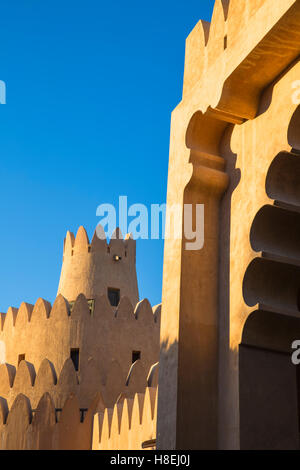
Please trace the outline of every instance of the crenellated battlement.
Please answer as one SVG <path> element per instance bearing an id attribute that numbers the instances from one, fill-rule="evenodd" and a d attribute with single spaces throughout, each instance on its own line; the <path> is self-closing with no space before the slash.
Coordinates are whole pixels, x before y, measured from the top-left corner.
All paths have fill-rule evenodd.
<path id="1" fill-rule="evenodd" d="M 103 411 L 99 411 L 94 415 L 93 426 L 93 433 L 92 450 L 141 450 L 144 448 L 151 449 L 155 449 L 157 412 L 157 387 L 150 387 L 148 386 L 143 393 L 136 393 L 133 398 L 126 398 L 121 402 L 116 403 L 113 408 L 107 408 Z"/>
<path id="2" fill-rule="evenodd" d="M 147 299 L 140 301 L 134 308 L 128 298 L 122 297 L 117 308 L 112 308 L 106 295 L 101 295 L 93 299 L 92 307 L 84 295 L 80 294 L 72 305 L 60 294 L 52 305 L 43 299 L 38 299 L 35 305 L 22 303 L 19 309 L 9 308 L 7 314 L 3 315 L 0 333 L 0 342 L 3 346 L 2 351 L 2 361 L 8 364 L 6 372 L 11 383 L 13 374 L 11 367 L 16 369 L 13 389 L 19 374 L 25 374 L 28 388 L 33 387 L 35 373 L 29 378 L 33 365 L 44 364 L 45 357 L 49 361 L 47 377 L 51 375 L 53 369 L 57 378 L 57 384 L 61 384 L 66 369 L 71 367 L 70 376 L 57 390 L 57 400 L 64 395 L 62 390 L 68 393 L 72 392 L 76 382 L 81 383 L 79 396 L 82 407 L 86 407 L 95 392 L 103 387 L 103 395 L 107 406 L 120 395 L 133 362 L 140 358 L 141 367 L 146 370 L 159 359 L 160 306 L 151 307 Z M 4 388 L 7 392 L 0 392 L 0 396 L 7 396 L 8 390 L 7 378 Z M 71 357 L 78 369 L 75 373 L 77 379 L 73 378 L 74 368 Z M 23 392 L 25 387 L 17 388 L 17 393 Z M 22 367 L 20 372 L 18 366 L 20 360 Z M 9 395 L 13 397 L 17 394 L 13 392 Z"/>
<path id="3" fill-rule="evenodd" d="M 84 227 L 80 226 L 75 237 L 72 232 L 68 231 L 64 240 L 64 256 L 72 256 L 77 254 L 75 253 L 103 253 L 112 255 L 116 252 L 115 254 L 122 256 L 122 255 L 129 260 L 135 260 L 135 253 L 136 241 L 133 239 L 131 234 L 127 234 L 124 239 L 120 228 L 116 228 L 111 237 L 109 244 L 108 242 L 103 227 L 99 224 L 95 231 L 91 241 L 90 241 L 87 233 Z"/>
<path id="4" fill-rule="evenodd" d="M 255 1 L 251 0 L 216 0 L 215 3 L 211 22 L 199 21 L 186 40 L 186 55 L 184 85 L 184 93 L 190 90 L 196 82 L 206 75 L 208 69 L 213 66 L 217 60 L 222 61 L 225 67 L 226 57 L 240 37 L 243 33 L 248 23 L 253 20 L 256 14 L 265 4 L 267 0 L 259 0 Z"/>
<path id="5" fill-rule="evenodd" d="M 74 303 L 70 304 L 62 295 L 58 295 L 53 305 L 45 299 L 39 298 L 34 305 L 22 302 L 19 308 L 9 307 L 6 313 L 1 313 L 0 331 L 4 333 L 7 329 L 24 327 L 24 323 L 32 323 L 36 321 L 46 320 L 50 320 L 57 315 L 58 310 L 66 318 L 71 318 L 80 316 L 86 320 L 95 321 L 98 315 L 104 321 L 103 311 L 116 321 L 120 319 L 135 320 L 143 321 L 148 324 L 155 323 L 160 324 L 161 304 L 152 307 L 148 300 L 144 299 L 139 302 L 133 307 L 129 299 L 125 296 L 121 298 L 118 306 L 114 308 L 109 302 L 107 296 L 101 295 L 94 299 L 97 303 L 97 310 L 94 306 L 92 312 L 88 300 L 83 294 L 80 294 L 77 298 Z"/>
<path id="6" fill-rule="evenodd" d="M 61 294 L 71 302 L 74 302 L 78 295 L 82 293 L 89 299 L 93 299 L 96 295 L 107 294 L 110 288 L 120 291 L 120 296 L 127 296 L 133 304 L 137 304 L 139 297 L 136 270 L 136 242 L 129 233 L 124 240 L 119 227 L 115 230 L 108 244 L 103 228 L 99 224 L 90 243 L 85 227 L 79 227 L 76 236 L 72 233 L 68 231 L 64 242 L 63 261 L 60 280 L 57 294 Z"/>
<path id="7" fill-rule="evenodd" d="M 278 67 L 278 61 L 275 57 L 280 57 L 287 65 L 298 56 L 298 45 L 300 38 L 298 23 L 300 18 L 296 0 L 287 0 L 283 2 L 270 0 L 216 0 L 211 22 L 199 21 L 186 40 L 185 70 L 184 75 L 183 98 L 191 99 L 189 94 L 194 92 L 203 114 L 209 109 L 219 112 L 218 117 L 229 122 L 240 123 L 245 119 L 252 119 L 256 115 L 259 95 L 270 75 L 270 81 Z M 228 100 L 233 90 L 235 94 L 235 101 Z M 265 71 L 259 77 L 260 69 Z M 245 103 L 247 94 L 250 99 Z M 282 56 L 282 49 L 286 51 Z"/>
<path id="8" fill-rule="evenodd" d="M 147 387 L 144 393 L 137 393 L 131 398 L 126 398 L 112 408 L 95 413 L 99 408 L 98 396 L 87 410 L 80 408 L 77 396 L 71 393 L 61 409 L 56 409 L 50 394 L 46 393 L 42 396 L 36 409 L 32 409 L 30 401 L 24 394 L 19 394 L 16 398 L 9 411 L 0 400 L 0 450 L 62 450 L 75 449 L 84 450 L 95 449 L 141 449 L 143 441 L 152 440 L 155 434 L 157 407 L 157 388 Z"/>
<path id="9" fill-rule="evenodd" d="M 35 409 L 44 393 L 49 393 L 56 408 L 62 408 L 70 393 L 76 395 L 81 408 L 88 408 L 96 393 L 100 393 L 103 406 L 111 407 L 118 400 L 139 391 L 143 391 L 147 385 L 147 374 L 150 367 L 159 360 L 160 305 L 152 308 L 147 299 L 138 302 L 138 293 L 135 264 L 136 242 L 128 235 L 123 239 L 120 230 L 116 230 L 108 244 L 102 228 L 98 228 L 91 242 L 84 228 L 79 227 L 76 237 L 68 231 L 64 244 L 63 263 L 59 291 L 53 305 L 41 298 L 33 305 L 23 302 L 19 308 L 10 307 L 6 314 L 2 313 L 0 321 L 0 399 L 9 408 L 19 394 L 24 394 Z"/>
<path id="10" fill-rule="evenodd" d="M 62 449 L 66 450 L 73 449 L 86 450 L 91 448 L 93 414 L 97 408 L 98 402 L 98 396 L 87 410 L 81 409 L 76 395 L 70 394 L 61 409 L 57 409 L 49 393 L 45 393 L 41 398 L 36 408 L 34 410 L 29 399 L 25 394 L 20 393 L 15 399 L 9 411 L 0 398 L 0 450 L 58 450 Z"/>
<path id="11" fill-rule="evenodd" d="M 0 401 L 7 409 L 11 408 L 17 396 L 22 393 L 28 398 L 33 409 L 37 408 L 39 402 L 41 398 L 46 392 L 50 394 L 56 409 L 61 409 L 70 394 L 76 395 L 82 408 L 88 408 L 93 400 L 95 395 L 99 396 L 98 401 L 102 403 L 104 407 L 109 407 L 114 405 L 118 401 L 122 401 L 125 397 L 130 398 L 137 392 L 142 392 L 146 386 L 157 386 L 158 368 L 158 363 L 154 364 L 147 370 L 140 360 L 131 365 L 127 375 L 122 373 L 121 365 L 115 360 L 111 361 L 106 377 L 99 381 L 99 387 L 93 394 L 89 394 L 89 399 L 85 400 L 86 385 L 85 380 L 89 380 L 89 369 L 83 379 L 79 380 L 72 361 L 69 357 L 65 362 L 60 373 L 56 371 L 54 365 L 47 359 L 43 359 L 37 370 L 33 364 L 25 360 L 21 361 L 18 367 L 12 365 L 7 363 L 0 365 Z M 94 372 L 92 365 L 90 372 Z"/>

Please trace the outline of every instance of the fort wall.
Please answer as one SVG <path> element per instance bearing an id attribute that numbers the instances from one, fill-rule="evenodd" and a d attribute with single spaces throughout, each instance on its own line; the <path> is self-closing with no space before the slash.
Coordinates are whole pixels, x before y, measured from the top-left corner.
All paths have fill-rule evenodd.
<path id="1" fill-rule="evenodd" d="M 142 367 L 147 371 L 159 358 L 160 306 L 152 308 L 147 300 L 140 301 L 134 309 L 127 297 L 122 297 L 117 308 L 112 308 L 105 294 L 95 298 L 92 312 L 84 295 L 79 295 L 71 309 L 66 299 L 59 295 L 51 308 L 50 304 L 42 299 L 38 300 L 34 306 L 23 303 L 18 310 L 10 308 L 5 316 L 3 314 L 0 335 L 0 339 L 5 345 L 5 366 L 0 366 L 0 370 L 6 369 L 11 381 L 15 374 L 17 382 L 19 374 L 26 376 L 25 384 L 34 383 L 34 376 L 46 375 L 49 381 L 62 383 L 58 395 L 71 392 L 76 383 L 80 384 L 79 402 L 81 407 L 86 407 L 95 393 L 107 384 L 106 401 L 108 407 L 115 398 L 112 388 L 118 389 L 120 383 L 125 383 L 128 373 L 133 361 L 133 352 L 139 353 Z M 73 364 L 70 358 L 72 349 L 77 349 L 79 353 L 78 371 L 75 372 Z M 25 358 L 24 364 L 18 365 L 20 358 Z M 20 385 L 19 393 L 24 391 Z"/>
<path id="2" fill-rule="evenodd" d="M 154 450 L 156 445 L 157 397 L 157 389 L 153 387 L 148 387 L 144 393 L 136 393 L 132 399 L 125 399 L 121 402 L 117 403 L 114 407 L 95 414 L 93 424 L 93 433 L 92 450 L 141 450 L 143 449 Z"/>
<path id="3" fill-rule="evenodd" d="M 239 347 L 245 324 L 255 305 L 245 301 L 250 298 L 260 302 L 256 309 L 274 311 L 287 315 L 296 315 L 295 283 L 290 289 L 286 274 L 288 270 L 278 268 L 271 276 L 264 276 L 261 286 L 262 296 L 256 288 L 244 298 L 243 283 L 246 270 L 257 254 L 250 240 L 252 223 L 257 213 L 267 204 L 283 207 L 279 193 L 293 191 L 293 183 L 287 179 L 288 167 L 284 168 L 276 183 L 284 186 L 272 199 L 266 191 L 266 177 L 271 163 L 280 152 L 287 153 L 298 147 L 299 121 L 291 133 L 289 128 L 291 120 L 299 104 L 293 97 L 300 72 L 299 58 L 300 48 L 300 5 L 298 0 L 275 1 L 271 0 L 216 0 L 211 23 L 200 21 L 187 39 L 183 94 L 183 99 L 172 113 L 167 205 L 180 204 L 205 204 L 204 247 L 198 253 L 185 250 L 184 231 L 182 240 L 165 240 L 162 306 L 161 346 L 158 409 L 158 449 L 194 449 L 238 448 L 248 440 L 244 436 L 241 440 Z M 272 242 L 265 244 L 258 257 L 273 259 Z M 271 421 L 280 429 L 280 415 L 274 404 L 269 412 Z M 277 252 L 288 254 L 295 253 L 295 247 L 285 248 L 277 241 Z M 252 432 L 251 440 L 252 445 L 259 433 Z M 299 212 L 298 207 L 290 207 L 290 211 Z M 261 419 L 257 410 L 256 423 Z M 296 195 L 290 194 L 290 202 Z M 190 432 L 185 432 L 188 425 Z"/>
<path id="4" fill-rule="evenodd" d="M 84 450 L 109 447 L 118 449 L 121 444 L 118 430 L 121 430 L 122 442 L 125 450 L 127 445 L 139 449 L 143 439 L 152 439 L 155 434 L 155 407 L 157 391 L 157 382 L 158 364 L 154 365 L 146 377 L 143 367 L 137 361 L 130 373 L 126 382 L 120 390 L 118 402 L 109 409 L 104 406 L 101 390 L 96 394 L 86 410 L 81 408 L 76 390 L 64 397 L 64 401 L 59 408 L 56 401 L 59 396 L 59 404 L 63 398 L 59 393 L 55 395 L 47 373 L 39 373 L 32 388 L 37 388 L 41 394 L 37 404 L 32 406 L 37 397 L 29 388 L 24 380 L 22 388 L 24 393 L 18 393 L 17 386 L 21 385 L 21 378 L 24 377 L 25 361 L 20 368 L 19 377 L 15 377 L 13 387 L 15 395 L 10 407 L 4 399 L 0 398 L 0 450 Z M 0 381 L 2 389 L 4 381 L 2 372 Z M 114 436 L 114 442 L 106 442 Z M 44 364 L 44 370 L 48 369 Z M 113 421 L 107 418 L 111 416 Z"/>

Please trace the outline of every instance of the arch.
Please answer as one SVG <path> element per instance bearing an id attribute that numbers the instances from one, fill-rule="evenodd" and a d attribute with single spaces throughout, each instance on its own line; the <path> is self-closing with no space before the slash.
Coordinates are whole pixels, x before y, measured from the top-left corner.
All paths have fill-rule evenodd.
<path id="1" fill-rule="evenodd" d="M 300 187 L 299 183 L 300 179 L 300 154 L 282 151 L 275 157 L 270 166 L 266 178 L 266 193 L 271 199 L 296 206 L 300 206 Z"/>
<path id="2" fill-rule="evenodd" d="M 263 258 L 255 258 L 249 265 L 246 271 L 243 282 L 243 293 L 244 299 L 247 305 L 252 306 L 259 304 L 267 305 L 276 311 L 280 310 L 296 312 L 300 311 L 299 301 L 300 279 L 300 267 Z"/>
<path id="3" fill-rule="evenodd" d="M 299 213 L 278 207 L 269 205 L 265 205 L 257 213 L 252 224 L 250 232 L 250 242 L 253 249 L 257 252 L 266 252 L 283 257 L 294 258 L 292 259 L 300 260 L 300 215 Z"/>
<path id="4" fill-rule="evenodd" d="M 257 347 L 264 348 L 276 351 L 291 352 L 291 345 L 295 338 L 300 338 L 300 320 L 299 318 L 269 311 L 265 311 L 259 309 L 251 313 L 246 320 L 243 330 L 241 343 L 245 345 L 249 345 Z"/>
<path id="5" fill-rule="evenodd" d="M 229 123 L 216 118 L 212 109 L 211 112 L 207 112 L 204 114 L 200 111 L 195 112 L 191 118 L 187 128 L 185 141 L 186 143 L 186 147 L 192 151 L 197 152 L 203 152 L 208 154 L 211 156 L 219 156 L 220 154 L 219 144 L 222 136 Z"/>

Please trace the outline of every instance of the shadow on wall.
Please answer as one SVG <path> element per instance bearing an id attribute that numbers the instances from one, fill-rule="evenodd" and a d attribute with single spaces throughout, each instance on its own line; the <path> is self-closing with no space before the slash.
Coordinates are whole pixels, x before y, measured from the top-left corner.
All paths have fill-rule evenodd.
<path id="1" fill-rule="evenodd" d="M 254 219 L 250 233 L 250 242 L 254 251 L 261 252 L 261 256 L 254 259 L 247 268 L 243 283 L 243 292 L 245 301 L 250 307 L 258 304 L 259 308 L 249 316 L 244 326 L 241 345 L 239 349 L 240 373 L 240 431 L 242 449 L 299 449 L 300 411 L 299 368 L 293 365 L 291 359 L 293 341 L 300 338 L 299 300 L 300 286 L 300 253 L 299 249 L 300 231 L 300 141 L 299 135 L 300 123 L 300 107 L 298 107 L 291 120 L 288 130 L 288 143 L 293 148 L 291 152 L 281 151 L 271 163 L 266 179 L 266 193 L 274 201 L 274 205 L 267 205 L 260 209 Z"/>
<path id="2" fill-rule="evenodd" d="M 139 359 L 133 364 L 128 375 L 126 383 L 118 392 L 118 396 L 115 407 L 113 403 L 110 409 L 105 407 L 101 392 L 96 393 L 88 408 L 80 408 L 78 397 L 76 393 L 69 393 L 63 405 L 59 408 L 55 404 L 51 394 L 47 392 L 42 395 L 36 407 L 34 409 L 28 397 L 22 393 L 17 394 L 9 410 L 7 402 L 4 398 L 0 396 L 0 450 L 49 449 L 56 450 L 61 449 L 88 450 L 92 447 L 94 413 L 97 413 L 97 419 L 104 427 L 107 420 L 108 439 L 111 432 L 111 417 L 115 408 L 117 415 L 121 420 L 120 410 L 124 410 L 123 423 L 125 419 L 125 408 L 129 414 L 127 421 L 127 436 L 129 431 L 128 425 L 132 430 L 133 416 L 137 416 L 135 422 L 135 433 L 145 432 L 138 425 L 143 417 L 145 425 L 151 434 L 150 439 L 155 438 L 156 424 L 156 415 L 154 411 L 156 400 L 158 377 L 158 363 L 154 364 L 147 375 Z M 98 444 L 102 438 L 102 448 L 104 443 L 102 434 L 98 432 Z M 118 433 L 115 428 L 112 437 L 116 438 Z M 26 364 L 23 360 L 23 370 Z M 135 408 L 131 406 L 136 402 Z M 133 408 L 137 409 L 135 414 Z"/>
<path id="3" fill-rule="evenodd" d="M 235 370 L 238 366 L 238 351 L 230 348 L 230 275 L 231 229 L 231 208 L 233 195 L 241 180 L 241 170 L 236 168 L 237 158 L 237 154 L 233 152 L 231 147 L 232 135 L 234 129 L 234 125 L 229 125 L 224 132 L 221 142 L 221 155 L 226 159 L 226 170 L 229 176 L 229 186 L 221 201 L 220 212 L 220 222 L 221 230 L 219 238 L 220 263 L 219 266 L 219 303 L 218 307 L 219 313 L 219 390 L 223 390 L 219 395 L 219 417 L 220 435 L 227 436 L 227 430 L 222 430 L 223 423 L 231 423 L 233 410 L 230 404 L 231 387 L 233 386 L 230 370 Z M 220 442 L 221 447 L 228 448 L 227 442 Z M 230 442 L 229 446 L 233 445 Z"/>

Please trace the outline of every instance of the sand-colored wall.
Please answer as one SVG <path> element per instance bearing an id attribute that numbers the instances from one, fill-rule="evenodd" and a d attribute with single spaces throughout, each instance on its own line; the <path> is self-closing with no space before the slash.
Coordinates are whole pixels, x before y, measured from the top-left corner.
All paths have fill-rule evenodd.
<path id="1" fill-rule="evenodd" d="M 125 382 L 132 363 L 132 351 L 141 351 L 141 363 L 145 371 L 149 370 L 150 366 L 158 361 L 159 353 L 160 306 L 152 308 L 147 300 L 140 301 L 134 309 L 126 297 L 122 298 L 117 309 L 111 308 L 106 295 L 96 297 L 93 313 L 90 312 L 87 301 L 82 294 L 78 297 L 71 311 L 68 302 L 60 294 L 52 306 L 40 298 L 34 307 L 23 303 L 18 311 L 10 308 L 4 317 L 0 333 L 0 339 L 5 344 L 6 354 L 5 361 L 13 371 L 17 369 L 19 355 L 24 354 L 29 368 L 34 369 L 37 374 L 46 358 L 50 364 L 47 368 L 50 381 L 50 366 L 54 369 L 56 378 L 65 384 L 57 395 L 72 391 L 76 379 L 80 385 L 79 401 L 82 408 L 87 407 L 96 392 L 104 387 L 107 391 L 105 399 L 108 406 L 115 401 L 115 393 L 120 393 L 118 387 Z M 68 370 L 73 367 L 70 357 L 70 348 L 79 348 L 80 354 L 79 371 L 75 374 Z M 67 369 L 70 379 L 62 379 Z M 19 393 L 23 393 L 23 385 L 19 385 Z"/>
<path id="2" fill-rule="evenodd" d="M 223 229 L 220 241 L 221 257 L 221 279 L 227 281 L 220 284 L 220 345 L 220 388 L 225 391 L 220 396 L 222 414 L 220 416 L 220 435 L 222 446 L 227 447 L 239 446 L 239 437 L 238 376 L 237 371 L 239 366 L 238 351 L 244 324 L 250 313 L 256 309 L 254 304 L 250 306 L 246 305 L 243 290 L 244 275 L 251 261 L 262 253 L 253 250 L 250 240 L 251 228 L 256 215 L 266 204 L 273 205 L 274 201 L 266 195 L 266 179 L 271 164 L 279 152 L 291 150 L 288 135 L 289 126 L 297 106 L 292 100 L 292 85 L 300 76 L 300 63 L 298 62 L 287 71 L 264 92 L 261 99 L 257 117 L 239 126 L 235 126 L 232 132 L 227 134 L 223 140 L 224 156 L 228 162 L 227 167 L 231 182 L 228 192 L 224 196 L 221 209 L 221 217 Z M 271 302 L 270 309 L 288 314 L 297 314 L 297 308 L 291 313 L 288 302 L 277 305 Z M 275 298 L 280 289 L 280 285 L 271 287 L 271 295 Z M 265 247 L 264 252 L 273 252 L 271 247 Z M 279 218 L 275 223 L 278 227 L 282 223 Z M 262 304 L 270 302 L 266 300 L 261 300 Z M 235 435 L 235 442 L 229 438 Z M 295 275 L 291 274 L 291 283 Z M 267 281 L 260 280 L 263 285 Z M 285 255 L 282 249 L 281 257 Z M 269 231 L 274 231 L 270 226 Z M 284 180 L 284 172 L 281 179 Z"/>
<path id="3" fill-rule="evenodd" d="M 123 239 L 119 228 L 114 232 L 109 244 L 107 244 L 106 238 L 100 239 L 95 231 L 91 243 L 85 230 L 82 226 L 78 229 L 76 237 L 70 232 L 67 233 L 64 244 L 63 262 L 58 290 L 58 294 L 62 294 L 69 301 L 74 301 L 79 294 L 84 294 L 87 299 L 93 299 L 97 296 L 102 295 L 107 295 L 108 288 L 115 288 L 120 289 L 120 295 L 128 297 L 134 306 L 139 300 L 139 296 L 136 269 L 136 242 L 128 235 Z"/>
<path id="4" fill-rule="evenodd" d="M 90 408 L 85 414 L 84 421 L 79 408 L 79 404 L 76 395 L 70 395 L 64 405 L 62 410 L 58 413 L 55 408 L 52 398 L 47 392 L 41 398 L 36 409 L 33 412 L 29 399 L 23 394 L 19 394 L 16 398 L 9 412 L 2 408 L 0 403 L 0 450 L 88 450 L 91 448 L 93 415 L 97 406 L 97 402 L 93 403 Z"/>
<path id="5" fill-rule="evenodd" d="M 191 252 L 185 249 L 185 240 L 166 240 L 164 256 L 160 368 L 158 404 L 158 449 L 240 448 L 238 347 L 246 320 L 253 309 L 246 305 L 242 289 L 244 276 L 249 263 L 256 256 L 250 244 L 250 229 L 255 215 L 265 203 L 270 202 L 265 191 L 265 181 L 270 164 L 278 152 L 291 149 L 287 134 L 290 121 L 297 106 L 292 99 L 294 91 L 292 84 L 300 78 L 298 57 L 300 52 L 300 5 L 298 1 L 248 0 L 216 0 L 211 25 L 199 22 L 187 40 L 183 99 L 172 114 L 167 204 L 169 209 L 174 203 L 205 204 L 204 245 L 203 250 Z"/>
<path id="6" fill-rule="evenodd" d="M 136 363 L 121 391 L 117 405 L 110 403 L 111 408 L 106 408 L 100 390 L 94 397 L 86 409 L 80 407 L 78 392 L 75 388 L 66 395 L 60 393 L 56 395 L 46 375 L 39 374 L 35 379 L 33 387 L 39 388 L 40 393 L 39 400 L 35 403 L 36 396 L 24 383 L 23 392 L 17 391 L 16 382 L 21 378 L 16 376 L 13 386 L 15 394 L 13 401 L 8 405 L 7 401 L 0 397 L 0 450 L 83 450 L 108 448 L 113 449 L 140 449 L 142 442 L 155 438 L 157 383 L 158 364 L 153 365 L 146 377 L 141 365 Z M 24 361 L 20 367 L 24 371 L 26 365 Z M 3 386 L 3 376 L 1 372 L 0 385 Z"/>
<path id="7" fill-rule="evenodd" d="M 144 393 L 136 393 L 133 399 L 126 399 L 116 404 L 113 409 L 107 409 L 94 415 L 93 438 L 92 450 L 143 450 L 142 444 L 147 442 L 151 445 L 146 449 L 151 450 L 155 449 L 157 408 L 157 388 L 153 387 L 148 387 Z"/>

